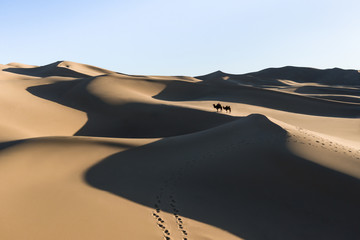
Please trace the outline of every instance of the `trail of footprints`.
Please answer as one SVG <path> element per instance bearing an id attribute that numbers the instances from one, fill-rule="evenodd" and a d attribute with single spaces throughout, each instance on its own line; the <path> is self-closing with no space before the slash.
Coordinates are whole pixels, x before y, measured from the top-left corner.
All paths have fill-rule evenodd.
<path id="1" fill-rule="evenodd" d="M 176 238 L 171 234 L 170 229 L 166 222 L 164 217 L 162 215 L 161 208 L 165 209 L 169 208 L 173 216 L 174 216 L 177 227 L 177 231 L 179 231 L 181 235 L 181 240 L 188 240 L 188 233 L 184 225 L 183 219 L 179 215 L 180 212 L 177 206 L 177 202 L 173 190 L 175 189 L 176 181 L 182 180 L 181 179 L 182 174 L 178 174 L 174 179 L 168 180 L 164 182 L 164 186 L 160 188 L 160 191 L 158 195 L 156 195 L 156 201 L 154 205 L 154 210 L 152 214 L 156 221 L 157 226 L 162 230 L 163 234 L 164 240 L 171 240 Z M 171 192 L 168 191 L 169 187 L 173 188 Z M 183 167 L 182 170 L 186 170 Z M 169 182 L 170 184 L 171 186 L 169 186 Z M 166 204 L 166 206 L 163 205 Z"/>
<path id="2" fill-rule="evenodd" d="M 175 217 L 178 228 L 182 233 L 183 237 L 183 240 L 187 240 L 188 239 L 187 237 L 188 233 L 187 232 L 184 228 L 183 221 L 179 216 L 179 211 L 177 207 L 176 206 L 176 201 L 172 195 L 169 196 L 170 200 L 170 206 L 171 206 L 174 217 Z"/>
<path id="3" fill-rule="evenodd" d="M 332 151 L 336 153 L 340 153 L 344 155 L 348 155 L 354 159 L 360 160 L 360 149 L 357 150 L 352 148 L 348 146 L 345 146 L 339 143 L 328 140 L 316 135 L 309 132 L 303 129 L 298 127 L 297 130 L 301 133 L 305 135 L 305 136 L 300 137 L 299 135 L 291 134 L 292 138 L 288 138 L 287 141 L 288 143 L 291 142 L 302 144 L 307 144 L 315 148 L 319 148 L 326 149 Z"/>
<path id="4" fill-rule="evenodd" d="M 177 201 L 174 193 L 178 182 L 181 182 L 184 176 L 187 172 L 189 168 L 194 168 L 200 159 L 202 160 L 213 157 L 214 153 L 212 151 L 208 151 L 206 154 L 202 154 L 199 160 L 195 158 L 190 160 L 185 161 L 184 166 L 180 167 L 176 173 L 169 179 L 164 181 L 164 183 L 160 190 L 158 195 L 156 195 L 156 199 L 154 205 L 153 217 L 155 218 L 157 225 L 163 233 L 164 240 L 171 240 L 176 239 L 174 235 L 170 230 L 169 226 L 162 215 L 161 209 L 168 210 L 167 212 L 171 212 L 173 216 L 176 223 L 177 227 L 176 231 L 181 234 L 181 240 L 189 240 L 189 234 L 184 223 L 184 221 L 180 216 L 180 212 L 177 206 Z M 225 146 L 220 152 L 228 152 L 229 150 L 236 149 L 240 146 L 245 146 L 251 145 L 258 142 L 259 140 L 255 138 L 251 139 L 241 140 L 233 144 Z M 263 138 L 259 141 L 268 141 L 277 137 L 276 135 Z M 216 151 L 217 153 L 219 149 Z"/>
<path id="5" fill-rule="evenodd" d="M 181 240 L 189 240 L 188 232 L 185 228 L 184 221 L 179 215 L 180 212 L 177 206 L 177 201 L 174 192 L 176 188 L 177 182 L 181 180 L 183 176 L 189 167 L 195 167 L 193 166 L 198 160 L 192 160 L 185 161 L 185 166 L 179 168 L 176 174 L 171 178 L 164 181 L 164 185 L 160 189 L 159 193 L 156 197 L 154 206 L 154 210 L 152 214 L 156 221 L 156 223 L 163 233 L 164 240 L 175 240 L 176 238 L 171 234 L 170 229 L 161 213 L 161 209 L 165 209 L 172 213 L 177 226 L 177 230 L 181 236 Z M 360 160 L 360 149 L 356 150 L 342 144 L 325 139 L 301 128 L 296 128 L 300 133 L 304 134 L 303 136 L 292 134 L 285 142 L 293 142 L 301 144 L 306 144 L 312 147 L 327 149 L 334 152 L 348 155 L 355 159 Z M 282 140 L 281 138 L 275 134 L 261 138 L 262 139 L 257 138 L 243 139 L 232 144 L 226 146 L 219 152 L 226 152 L 230 150 L 239 148 L 239 146 L 248 147 L 260 141 L 272 142 L 276 139 Z M 213 157 L 214 153 L 210 151 L 207 153 L 202 155 L 200 158 L 204 160 L 205 159 Z M 289 132 L 289 129 L 285 129 Z"/>

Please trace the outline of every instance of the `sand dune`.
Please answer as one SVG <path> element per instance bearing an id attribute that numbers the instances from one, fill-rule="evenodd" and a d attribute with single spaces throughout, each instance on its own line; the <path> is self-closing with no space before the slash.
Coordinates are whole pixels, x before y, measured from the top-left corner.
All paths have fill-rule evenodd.
<path id="1" fill-rule="evenodd" d="M 291 80 L 295 82 L 304 83 L 316 83 L 328 85 L 340 85 L 351 86 L 355 85 L 359 86 L 360 76 L 359 71 L 355 70 L 346 70 L 337 68 L 321 70 L 320 69 L 300 67 L 287 66 L 280 68 L 270 68 L 262 70 L 258 72 L 237 75 L 233 74 L 229 74 L 219 71 L 207 75 L 201 76 L 196 77 L 200 79 L 212 80 L 221 78 L 226 79 L 230 79 L 234 81 L 243 82 L 247 82 L 252 85 L 254 84 L 261 85 L 281 85 L 281 80 Z"/>
<path id="2" fill-rule="evenodd" d="M 162 239 L 167 240 L 256 239 L 360 239 L 358 203 L 360 199 L 360 73 L 354 70 L 331 69 L 325 70 L 291 67 L 266 69 L 255 73 L 236 75 L 219 71 L 200 77 L 127 75 L 88 65 L 66 61 L 61 61 L 43 66 L 36 66 L 14 63 L 0 66 L 0 179 L 1 239 Z M 218 102 L 232 107 L 231 113 L 217 112 L 211 105 Z"/>

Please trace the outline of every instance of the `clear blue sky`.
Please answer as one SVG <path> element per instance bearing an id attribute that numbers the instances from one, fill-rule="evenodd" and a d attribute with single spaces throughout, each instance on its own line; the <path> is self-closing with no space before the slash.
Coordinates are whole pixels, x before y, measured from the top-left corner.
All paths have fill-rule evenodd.
<path id="1" fill-rule="evenodd" d="M 338 67 L 348 69 L 360 69 L 360 0 L 218 0 L 104 0 L 100 1 L 88 0 L 56 0 L 12 0 L 0 2 L 0 63 L 18 62 L 35 65 L 42 65 L 61 60 L 66 60 L 89 64 L 128 74 L 181 75 L 200 75 L 219 70 L 230 73 L 245 73 L 271 67 L 279 67 L 288 65 L 321 68 Z"/>

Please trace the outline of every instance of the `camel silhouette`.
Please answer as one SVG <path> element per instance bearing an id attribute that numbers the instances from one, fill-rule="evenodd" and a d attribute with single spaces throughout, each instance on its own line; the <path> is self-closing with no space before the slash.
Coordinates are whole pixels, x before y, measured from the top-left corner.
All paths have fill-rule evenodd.
<path id="1" fill-rule="evenodd" d="M 228 112 L 231 113 L 231 107 L 229 106 L 224 106 L 223 108 L 226 112 L 230 111 Z"/>
<path id="2" fill-rule="evenodd" d="M 220 103 L 215 104 L 217 105 L 213 104 L 213 106 L 217 111 L 218 113 L 219 110 L 222 111 L 222 107 Z"/>

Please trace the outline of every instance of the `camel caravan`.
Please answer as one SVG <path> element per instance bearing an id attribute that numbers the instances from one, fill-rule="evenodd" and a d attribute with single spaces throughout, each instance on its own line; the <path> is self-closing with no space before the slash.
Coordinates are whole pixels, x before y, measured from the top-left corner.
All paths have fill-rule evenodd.
<path id="1" fill-rule="evenodd" d="M 227 114 L 227 112 L 231 113 L 231 107 L 229 106 L 223 106 L 219 103 L 215 104 L 213 104 L 213 106 L 217 111 L 217 112 L 221 111 L 220 112 L 224 109 L 226 112 Z"/>

